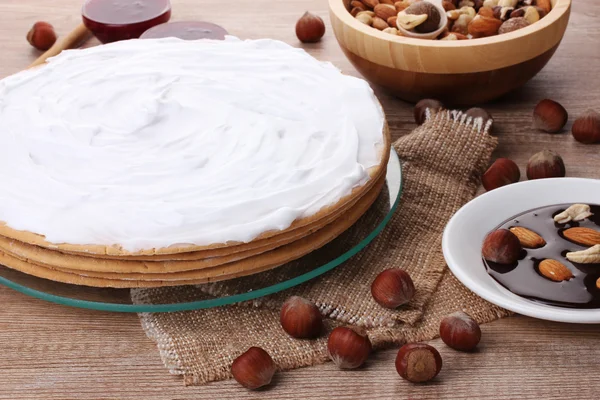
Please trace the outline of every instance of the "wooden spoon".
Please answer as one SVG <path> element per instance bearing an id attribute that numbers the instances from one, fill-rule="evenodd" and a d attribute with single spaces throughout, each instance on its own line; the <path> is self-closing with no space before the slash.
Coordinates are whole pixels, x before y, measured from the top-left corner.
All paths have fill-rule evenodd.
<path id="1" fill-rule="evenodd" d="M 53 46 L 32 63 L 28 68 L 31 68 L 43 64 L 49 58 L 57 55 L 64 50 L 77 47 L 87 41 L 93 35 L 81 22 L 74 30 L 61 40 L 56 42 Z"/>

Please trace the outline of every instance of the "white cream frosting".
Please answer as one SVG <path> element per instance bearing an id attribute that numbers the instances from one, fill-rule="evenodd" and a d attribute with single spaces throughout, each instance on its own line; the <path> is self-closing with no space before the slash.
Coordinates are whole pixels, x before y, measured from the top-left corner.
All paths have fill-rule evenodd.
<path id="1" fill-rule="evenodd" d="M 243 41 L 229 36 L 225 41 L 164 39 L 124 41 L 83 50 L 65 51 L 42 68 L 24 71 L 0 81 L 0 220 L 12 228 L 42 234 L 51 243 L 120 245 L 129 252 L 178 244 L 205 245 L 230 241 L 248 242 L 267 230 L 285 230 L 294 220 L 312 215 L 368 181 L 367 169 L 379 164 L 384 116 L 370 87 L 365 81 L 341 74 L 333 65 L 317 61 L 302 50 L 274 40 Z"/>

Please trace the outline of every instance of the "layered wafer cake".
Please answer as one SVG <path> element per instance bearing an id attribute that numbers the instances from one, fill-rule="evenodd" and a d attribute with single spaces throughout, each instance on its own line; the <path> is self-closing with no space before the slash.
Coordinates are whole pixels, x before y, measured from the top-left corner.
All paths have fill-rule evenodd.
<path id="1" fill-rule="evenodd" d="M 225 41 L 164 39 L 125 41 L 83 50 L 68 50 L 41 66 L 0 80 L 0 263 L 26 273 L 63 282 L 92 286 L 135 287 L 189 284 L 242 276 L 272 268 L 300 257 L 334 239 L 356 221 L 374 201 L 383 185 L 391 145 L 383 111 L 367 82 L 343 74 L 330 64 L 317 61 L 304 51 L 274 40 L 241 40 L 228 36 Z"/>

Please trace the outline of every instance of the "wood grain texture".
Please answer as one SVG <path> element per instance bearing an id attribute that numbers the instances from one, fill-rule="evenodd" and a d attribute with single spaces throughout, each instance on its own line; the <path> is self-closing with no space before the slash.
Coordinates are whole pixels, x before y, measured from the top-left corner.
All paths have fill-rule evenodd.
<path id="1" fill-rule="evenodd" d="M 525 28 L 506 34 L 473 40 L 449 41 L 410 39 L 385 33 L 359 22 L 346 11 L 350 0 L 329 0 L 331 20 L 335 34 L 343 50 L 356 69 L 369 80 L 404 100 L 415 102 L 423 98 L 436 98 L 455 106 L 471 106 L 496 99 L 521 86 L 539 73 L 553 55 L 564 34 L 569 18 L 571 0 L 551 0 L 555 8 L 543 19 Z"/>
<path id="2" fill-rule="evenodd" d="M 0 369 L 0 400 L 63 399 L 318 399 L 335 397 L 342 399 L 497 399 L 597 399 L 600 386 L 599 351 L 597 347 L 600 327 L 560 324 L 519 317 L 506 319 L 483 326 L 482 348 L 476 355 L 451 352 L 438 340 L 431 342 L 443 352 L 444 368 L 436 382 L 419 387 L 400 381 L 394 369 L 395 350 L 377 353 L 363 370 L 349 372 L 338 371 L 330 364 L 280 374 L 272 389 L 251 394 L 231 381 L 186 389 L 178 377 L 170 376 L 161 363 L 157 350 L 142 332 L 136 315 L 102 313 L 47 304 L 0 286 Z M 521 89 L 486 107 L 495 117 L 494 133 L 501 139 L 495 156 L 513 158 L 524 171 L 527 158 L 544 147 L 556 151 L 564 157 L 568 176 L 600 178 L 600 147 L 578 144 L 568 133 L 574 117 L 590 107 L 600 110 L 600 80 L 596 79 L 600 58 L 600 2 L 593 0 L 574 1 L 570 25 L 562 44 L 544 70 Z M 294 33 L 295 21 L 307 8 L 327 19 L 325 0 L 252 1 L 240 0 L 225 12 L 222 0 L 173 0 L 174 20 L 193 19 L 207 20 L 223 25 L 233 34 L 246 38 L 272 37 L 300 47 Z M 79 22 L 80 0 L 0 0 L 0 77 L 16 72 L 30 64 L 40 54 L 27 45 L 25 36 L 31 24 L 39 19 L 51 21 L 60 35 L 67 35 Z M 536 102 L 547 96 L 561 101 L 572 115 L 566 132 L 554 135 L 535 132 L 531 127 L 531 112 Z M 414 128 L 412 106 L 379 93 L 395 138 L 407 134 Z M 329 27 L 323 42 L 304 47 L 317 58 L 330 61 L 347 73 L 358 75 L 341 52 Z"/>

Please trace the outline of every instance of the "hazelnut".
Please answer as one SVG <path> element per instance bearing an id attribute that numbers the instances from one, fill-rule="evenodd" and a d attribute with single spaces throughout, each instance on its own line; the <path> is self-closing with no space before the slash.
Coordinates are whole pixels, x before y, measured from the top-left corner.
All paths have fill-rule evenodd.
<path id="1" fill-rule="evenodd" d="M 568 120 L 568 113 L 564 107 L 558 102 L 548 99 L 544 99 L 538 103 L 533 112 L 533 124 L 536 129 L 551 133 L 556 133 L 562 130 Z"/>
<path id="2" fill-rule="evenodd" d="M 425 344 L 406 344 L 400 348 L 395 362 L 396 370 L 401 377 L 411 382 L 415 383 L 426 382 L 436 377 L 442 368 L 442 358 L 438 351 L 432 346 Z"/>
<path id="3" fill-rule="evenodd" d="M 434 99 L 423 99 L 418 102 L 415 106 L 414 111 L 414 115 L 415 121 L 418 125 L 422 125 L 426 121 L 427 117 L 427 110 L 430 110 L 430 113 L 435 113 L 445 108 L 443 104 L 439 101 Z"/>
<path id="4" fill-rule="evenodd" d="M 481 118 L 483 122 L 482 121 L 484 128 L 489 121 L 491 121 L 490 128 L 490 130 L 493 123 L 493 118 L 490 113 L 486 110 L 482 108 L 474 107 L 475 108 L 471 108 L 465 112 L 466 115 L 474 119 L 479 118 Z"/>
<path id="5" fill-rule="evenodd" d="M 27 39 L 30 44 L 38 50 L 45 51 L 51 48 L 55 43 L 57 39 L 57 36 L 54 29 L 52 25 L 46 22 L 36 22 L 30 30 L 27 35 Z"/>
<path id="6" fill-rule="evenodd" d="M 380 18 L 386 21 L 391 17 L 397 16 L 397 12 L 395 7 L 393 5 L 385 4 L 378 4 L 374 9 L 375 15 Z"/>
<path id="7" fill-rule="evenodd" d="M 405 29 L 409 30 L 413 29 L 419 33 L 428 33 L 437 30 L 440 26 L 441 16 L 438 8 L 431 3 L 425 1 L 414 3 L 398 14 L 398 23 Z"/>
<path id="8" fill-rule="evenodd" d="M 572 135 L 579 142 L 587 144 L 600 143 L 600 113 L 590 109 L 585 112 L 578 118 L 575 121 L 572 128 Z"/>
<path id="9" fill-rule="evenodd" d="M 564 162 L 558 154 L 548 150 L 544 150 L 533 155 L 530 159 L 527 165 L 527 176 L 529 180 L 536 179 L 562 177 L 564 177 L 566 173 Z"/>
<path id="10" fill-rule="evenodd" d="M 503 34 L 515 31 L 519 29 L 524 28 L 530 25 L 529 22 L 522 17 L 517 18 L 511 18 L 502 23 L 498 31 L 499 34 Z"/>
<path id="11" fill-rule="evenodd" d="M 440 336 L 443 342 L 450 347 L 456 350 L 463 351 L 471 351 L 475 349 L 481 338 L 481 331 L 478 323 L 467 314 L 461 311 L 449 315 L 442 319 L 440 326 Z"/>
<path id="12" fill-rule="evenodd" d="M 494 162 L 482 176 L 482 183 L 487 192 L 503 186 L 518 182 L 520 179 L 520 173 L 519 168 L 515 162 L 506 158 L 499 158 Z"/>
<path id="13" fill-rule="evenodd" d="M 415 296 L 415 286 L 409 274 L 403 270 L 399 269 L 388 269 L 383 271 L 376 277 L 371 286 L 371 293 L 375 301 L 382 306 L 387 308 L 394 309 L 409 302 Z"/>
<path id="14" fill-rule="evenodd" d="M 321 313 L 315 304 L 299 296 L 292 296 L 282 305 L 280 316 L 280 322 L 282 327 L 286 333 L 295 338 L 304 338 L 309 339 L 318 337 L 323 331 L 323 322 Z"/>
<path id="15" fill-rule="evenodd" d="M 317 42 L 324 36 L 325 32 L 325 25 L 322 19 L 318 16 L 311 13 L 307 11 L 297 22 L 296 27 L 296 34 L 299 40 L 304 43 L 312 43 Z"/>
<path id="16" fill-rule="evenodd" d="M 332 361 L 341 369 L 354 369 L 360 367 L 368 358 L 372 350 L 371 342 L 365 334 L 357 328 L 353 329 L 346 327 L 338 327 L 333 330 L 329 336 L 327 346 L 329 355 Z"/>
<path id="17" fill-rule="evenodd" d="M 272 378 L 276 371 L 276 365 L 268 353 L 260 347 L 252 347 L 233 361 L 231 372 L 236 381 L 248 389 L 254 390 L 267 385 L 271 382 Z"/>
<path id="18" fill-rule="evenodd" d="M 500 264 L 513 264 L 518 260 L 522 249 L 520 242 L 516 235 L 506 229 L 499 229 L 487 235 L 482 246 L 482 254 L 485 260 Z"/>

